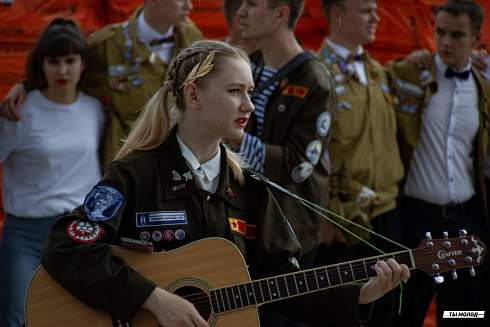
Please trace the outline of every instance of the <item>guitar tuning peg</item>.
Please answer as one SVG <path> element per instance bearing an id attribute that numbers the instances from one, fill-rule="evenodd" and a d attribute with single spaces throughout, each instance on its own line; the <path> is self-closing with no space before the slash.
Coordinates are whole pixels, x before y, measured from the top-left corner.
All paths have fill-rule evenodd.
<path id="1" fill-rule="evenodd" d="M 472 277 L 476 276 L 476 273 L 473 266 L 472 266 L 469 268 L 471 276 L 474 276 Z"/>
<path id="2" fill-rule="evenodd" d="M 426 232 L 426 234 L 425 235 L 427 240 L 432 240 L 432 237 L 430 232 Z"/>
<path id="3" fill-rule="evenodd" d="M 452 272 L 452 276 L 454 280 L 457 280 L 458 278 L 458 276 L 456 271 L 455 268 Z"/>
<path id="4" fill-rule="evenodd" d="M 448 239 L 448 232 L 444 231 L 443 233 L 444 237 L 444 239 Z"/>
<path id="5" fill-rule="evenodd" d="M 467 231 L 463 229 L 461 229 L 459 233 L 460 235 L 460 237 L 466 237 L 467 235 Z"/>
<path id="6" fill-rule="evenodd" d="M 440 284 L 444 282 L 444 277 L 442 276 L 438 273 L 437 274 L 434 278 L 434 280 L 436 284 Z"/>

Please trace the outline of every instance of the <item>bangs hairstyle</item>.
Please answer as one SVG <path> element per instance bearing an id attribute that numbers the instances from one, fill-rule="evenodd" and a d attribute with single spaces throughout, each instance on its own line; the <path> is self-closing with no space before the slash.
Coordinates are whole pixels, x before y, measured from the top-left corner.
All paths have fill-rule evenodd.
<path id="1" fill-rule="evenodd" d="M 43 89 L 48 86 L 43 69 L 44 63 L 44 58 L 51 57 L 58 57 L 79 54 L 85 67 L 78 83 L 78 88 L 82 88 L 87 84 L 88 76 L 95 75 L 95 58 L 84 38 L 77 26 L 71 19 L 59 18 L 52 21 L 45 29 L 37 40 L 27 59 L 24 72 L 24 77 L 28 83 L 30 89 Z"/>

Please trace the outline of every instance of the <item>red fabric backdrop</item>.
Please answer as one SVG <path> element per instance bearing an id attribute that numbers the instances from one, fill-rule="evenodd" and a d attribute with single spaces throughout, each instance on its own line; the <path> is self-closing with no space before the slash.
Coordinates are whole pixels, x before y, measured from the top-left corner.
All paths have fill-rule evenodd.
<path id="1" fill-rule="evenodd" d="M 10 87 L 22 78 L 22 71 L 26 56 L 40 32 L 55 17 L 71 17 L 77 22 L 86 36 L 90 33 L 109 23 L 126 20 L 136 7 L 142 4 L 141 0 L 0 0 L 0 99 L 3 99 Z M 381 21 L 378 26 L 376 42 L 366 47 L 371 54 L 382 63 L 397 57 L 404 56 L 415 49 L 425 47 L 434 50 L 433 37 L 433 9 L 447 0 L 383 0 L 378 4 Z M 316 50 L 324 37 L 328 34 L 328 27 L 323 18 L 319 0 L 306 0 L 305 9 L 296 29 L 296 34 L 302 41 L 306 48 Z M 208 38 L 220 38 L 226 35 L 226 25 L 221 9 L 221 0 L 193 0 L 194 8 L 190 16 Z M 490 24 L 484 24 L 482 46 L 490 45 Z M 490 13 L 490 1 L 476 0 L 488 13 Z M 0 229 L 3 217 L 1 198 L 0 199 Z"/>

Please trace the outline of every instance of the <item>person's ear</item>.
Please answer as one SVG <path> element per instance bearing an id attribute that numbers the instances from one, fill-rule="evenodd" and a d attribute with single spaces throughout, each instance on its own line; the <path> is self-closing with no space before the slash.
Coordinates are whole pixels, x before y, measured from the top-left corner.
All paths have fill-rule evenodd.
<path id="1" fill-rule="evenodd" d="M 190 107 L 198 110 L 200 109 L 199 88 L 194 83 L 190 83 L 184 86 L 184 93 L 186 101 Z"/>
<path id="2" fill-rule="evenodd" d="M 475 35 L 475 39 L 473 43 L 473 46 L 476 46 L 480 44 L 482 37 L 482 30 L 480 29 Z"/>
<path id="3" fill-rule="evenodd" d="M 279 22 L 285 22 L 287 23 L 289 18 L 290 12 L 290 8 L 287 6 L 281 6 L 277 8 L 277 12 L 276 21 Z"/>
<path id="4" fill-rule="evenodd" d="M 335 27 L 342 28 L 341 23 L 342 25 L 341 19 L 342 15 L 342 11 L 340 7 L 334 6 L 332 6 L 330 10 L 330 15 L 331 25 Z"/>

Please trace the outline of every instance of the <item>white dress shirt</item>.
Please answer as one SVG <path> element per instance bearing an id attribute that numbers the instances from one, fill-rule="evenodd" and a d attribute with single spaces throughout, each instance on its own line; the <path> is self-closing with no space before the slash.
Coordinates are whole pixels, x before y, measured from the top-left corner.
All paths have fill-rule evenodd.
<path id="1" fill-rule="evenodd" d="M 219 176 L 221 168 L 221 150 L 219 147 L 217 154 L 212 158 L 205 163 L 201 164 L 199 162 L 195 156 L 189 148 L 183 143 L 181 139 L 177 135 L 177 140 L 183 156 L 185 158 L 188 165 L 191 170 L 196 183 L 201 186 L 205 190 L 215 194 L 219 183 Z"/>
<path id="2" fill-rule="evenodd" d="M 466 80 L 457 77 L 451 78 L 444 78 L 447 67 L 436 54 L 435 61 L 436 69 L 437 91 L 430 99 L 424 112 L 422 130 L 409 170 L 405 187 L 405 194 L 433 204 L 442 205 L 465 202 L 475 195 L 475 172 L 473 163 L 475 148 L 475 139 L 479 126 L 479 114 L 478 103 L 479 97 L 476 84 L 472 75 Z M 462 71 L 470 70 L 471 62 L 466 67 Z"/>
<path id="3" fill-rule="evenodd" d="M 155 39 L 159 39 L 171 37 L 174 33 L 174 26 L 172 25 L 167 33 L 163 35 L 158 32 L 151 27 L 146 21 L 144 17 L 145 9 L 143 9 L 136 21 L 136 35 L 139 40 L 144 43 L 147 48 L 156 55 L 164 62 L 168 64 L 170 61 L 171 56 L 175 43 L 162 43 L 158 45 L 154 46 L 150 46 L 150 42 Z"/>

